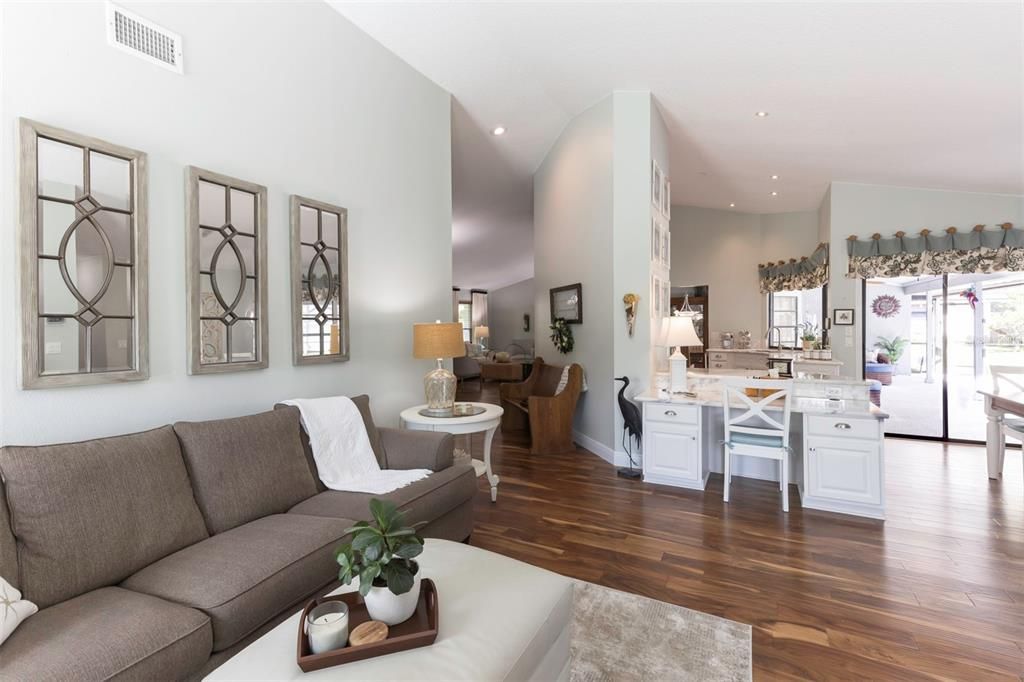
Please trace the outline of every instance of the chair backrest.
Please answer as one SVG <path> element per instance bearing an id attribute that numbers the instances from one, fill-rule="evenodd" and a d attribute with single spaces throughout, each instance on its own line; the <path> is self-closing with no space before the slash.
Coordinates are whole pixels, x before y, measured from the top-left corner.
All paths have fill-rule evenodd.
<path id="1" fill-rule="evenodd" d="M 730 442 L 732 433 L 743 433 L 756 436 L 781 437 L 784 448 L 789 446 L 789 429 L 791 414 L 792 380 L 781 380 L 745 378 L 727 378 L 722 380 L 725 440 Z M 772 414 L 767 413 L 768 409 L 781 407 L 775 403 L 782 400 L 782 414 L 780 419 L 774 409 Z M 746 393 L 748 389 L 760 391 L 759 397 L 752 397 Z"/>
<path id="2" fill-rule="evenodd" d="M 989 369 L 993 380 L 993 388 L 996 393 L 1009 393 L 1024 392 L 1024 367 L 1018 366 L 990 365 Z"/>

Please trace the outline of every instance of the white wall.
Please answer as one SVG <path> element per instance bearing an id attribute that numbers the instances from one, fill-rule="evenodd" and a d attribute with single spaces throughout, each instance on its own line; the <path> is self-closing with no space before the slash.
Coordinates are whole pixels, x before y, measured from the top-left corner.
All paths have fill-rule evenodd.
<path id="1" fill-rule="evenodd" d="M 606 447 L 611 447 L 613 439 L 612 390 L 614 347 L 612 333 L 612 268 L 614 97 L 610 95 L 574 118 L 561 133 L 534 175 L 534 209 L 535 289 L 534 321 L 536 354 L 552 364 L 579 363 L 584 369 L 591 389 L 581 396 L 574 429 Z M 582 282 L 583 306 L 583 324 L 572 326 L 575 342 L 574 352 L 561 356 L 550 341 L 550 288 Z"/>
<path id="2" fill-rule="evenodd" d="M 834 327 L 832 334 L 833 353 L 835 358 L 844 362 L 843 375 L 859 377 L 863 356 L 862 331 L 863 319 L 861 279 L 847 279 L 848 258 L 846 241 L 849 236 L 867 237 L 877 232 L 887 237 L 901 230 L 910 233 L 926 228 L 937 231 L 953 225 L 960 230 L 971 230 L 975 224 L 986 224 L 990 230 L 1002 222 L 1024 223 L 1024 195 L 990 194 L 833 182 L 830 191 L 828 212 L 830 225 L 831 265 L 829 296 L 830 315 L 835 308 L 855 308 L 855 323 L 854 327 Z"/>
<path id="3" fill-rule="evenodd" d="M 0 330 L 0 442 L 34 443 L 91 437 L 147 428 L 179 419 L 204 419 L 256 412 L 288 397 L 370 392 L 378 422 L 394 426 L 400 408 L 422 400 L 421 376 L 430 366 L 411 358 L 411 324 L 450 316 L 451 254 L 450 97 L 327 6 L 319 3 L 210 3 L 170 4 L 126 3 L 127 8 L 184 36 L 186 74 L 179 76 L 107 46 L 103 3 L 0 4 L 2 193 L 5 197 L 0 245 L 0 305 L 6 322 Z M 18 387 L 17 277 L 14 132 L 20 115 L 146 151 L 149 155 L 150 245 L 150 352 L 152 377 L 148 382 L 80 388 L 21 391 Z M 186 369 L 184 233 L 184 167 L 190 163 L 266 185 L 269 189 L 269 271 L 270 369 L 225 375 L 188 377 Z M 288 195 L 295 192 L 348 207 L 352 360 L 347 363 L 296 368 L 291 365 L 288 221 Z"/>
<path id="4" fill-rule="evenodd" d="M 707 285 L 709 290 L 709 329 L 711 346 L 719 346 L 720 332 L 746 330 L 752 333 L 754 345 L 763 345 L 763 336 L 766 330 L 766 299 L 759 289 L 758 265 L 764 262 L 809 256 L 818 245 L 818 214 L 814 211 L 767 214 L 752 214 L 733 211 L 673 205 L 671 222 L 672 248 L 671 278 L 673 286 L 692 286 Z"/>
<path id="5" fill-rule="evenodd" d="M 516 340 L 528 340 L 531 346 L 533 342 L 535 321 L 534 314 L 535 288 L 534 279 L 530 278 L 503 288 L 490 291 L 488 295 L 488 312 L 490 337 L 488 347 L 495 350 L 503 350 Z M 523 314 L 530 314 L 531 325 L 529 333 L 523 330 Z"/>

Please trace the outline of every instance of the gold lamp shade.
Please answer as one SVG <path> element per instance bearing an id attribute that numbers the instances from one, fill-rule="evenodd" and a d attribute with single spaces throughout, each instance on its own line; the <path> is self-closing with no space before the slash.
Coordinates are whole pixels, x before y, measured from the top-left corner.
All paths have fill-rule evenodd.
<path id="1" fill-rule="evenodd" d="M 416 359 L 430 359 L 463 357 L 466 353 L 461 323 L 439 323 L 414 323 L 413 346 L 413 354 Z"/>

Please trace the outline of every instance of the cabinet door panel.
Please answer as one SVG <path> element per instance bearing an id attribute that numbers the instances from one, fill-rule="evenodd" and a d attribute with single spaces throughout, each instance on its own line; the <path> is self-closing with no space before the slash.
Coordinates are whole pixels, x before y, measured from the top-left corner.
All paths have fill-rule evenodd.
<path id="1" fill-rule="evenodd" d="M 696 481 L 701 479 L 700 454 L 697 428 L 668 427 L 660 424 L 657 429 L 649 431 L 646 439 L 648 450 L 645 454 L 645 468 L 651 473 Z"/>
<path id="2" fill-rule="evenodd" d="M 871 504 L 881 504 L 881 492 L 880 449 L 877 442 L 853 439 L 809 437 L 807 443 L 807 485 L 809 494 L 816 497 Z"/>

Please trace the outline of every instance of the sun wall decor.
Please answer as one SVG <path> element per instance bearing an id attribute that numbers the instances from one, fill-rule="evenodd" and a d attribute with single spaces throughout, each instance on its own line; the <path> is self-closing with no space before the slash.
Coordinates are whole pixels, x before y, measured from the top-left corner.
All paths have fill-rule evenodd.
<path id="1" fill-rule="evenodd" d="M 889 318 L 895 316 L 900 311 L 901 305 L 900 301 L 894 296 L 885 294 L 875 297 L 872 303 L 871 308 L 872 312 L 877 316 L 881 318 Z"/>

